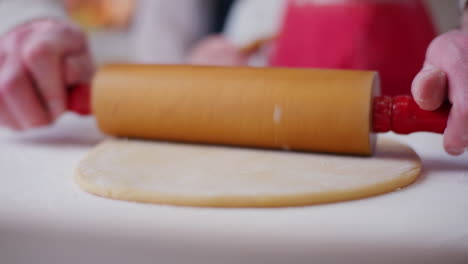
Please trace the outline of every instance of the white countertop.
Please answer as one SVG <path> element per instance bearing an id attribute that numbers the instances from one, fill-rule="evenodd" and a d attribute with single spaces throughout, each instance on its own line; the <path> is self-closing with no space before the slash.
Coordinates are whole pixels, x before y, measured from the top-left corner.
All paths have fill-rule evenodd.
<path id="1" fill-rule="evenodd" d="M 177 207 L 143 204 L 105 199 L 83 192 L 73 181 L 73 170 L 77 163 L 94 145 L 104 138 L 97 130 L 91 118 L 81 118 L 68 114 L 52 127 L 18 135 L 0 128 L 0 263 L 210 263 L 468 263 L 468 153 L 460 157 L 450 157 L 442 151 L 442 136 L 424 133 L 407 136 L 388 135 L 412 146 L 422 158 L 424 167 L 422 175 L 416 183 L 400 191 L 368 199 L 316 206 L 278 209 L 220 209 Z"/>

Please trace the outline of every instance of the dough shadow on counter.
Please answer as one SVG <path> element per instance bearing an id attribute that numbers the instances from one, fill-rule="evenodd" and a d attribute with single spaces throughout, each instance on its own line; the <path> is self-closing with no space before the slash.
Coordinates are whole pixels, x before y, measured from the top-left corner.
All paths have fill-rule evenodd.
<path id="1" fill-rule="evenodd" d="M 463 171 L 468 172 L 468 163 L 466 159 L 462 161 L 463 157 L 459 158 L 461 159 L 453 158 L 453 160 L 429 159 L 427 158 L 423 160 L 423 168 L 424 168 L 423 172 L 456 172 Z"/>

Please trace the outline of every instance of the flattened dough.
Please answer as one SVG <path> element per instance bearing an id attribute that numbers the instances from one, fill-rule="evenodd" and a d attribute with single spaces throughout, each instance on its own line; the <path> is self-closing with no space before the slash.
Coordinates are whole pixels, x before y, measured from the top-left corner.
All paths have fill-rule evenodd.
<path id="1" fill-rule="evenodd" d="M 149 203 L 212 207 L 266 207 L 297 206 L 342 201 L 367 197 L 393 191 L 414 182 L 420 173 L 421 163 L 416 153 L 407 146 L 397 142 L 386 140 L 379 140 L 374 157 L 338 156 L 326 154 L 305 153 L 199 145 L 193 145 L 121 139 L 102 142 L 77 167 L 75 177 L 78 184 L 85 190 L 96 195 L 117 199 Z"/>

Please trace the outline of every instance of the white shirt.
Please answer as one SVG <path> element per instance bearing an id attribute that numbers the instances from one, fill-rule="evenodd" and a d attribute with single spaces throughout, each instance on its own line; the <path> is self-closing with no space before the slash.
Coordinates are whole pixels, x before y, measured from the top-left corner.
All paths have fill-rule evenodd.
<path id="1" fill-rule="evenodd" d="M 94 45 L 96 54 L 109 55 L 101 61 L 103 62 L 111 61 L 112 57 L 118 60 L 146 63 L 181 63 L 190 46 L 194 44 L 208 30 L 209 0 L 138 0 L 136 15 L 129 33 L 122 36 L 108 39 L 108 45 L 102 45 L 102 36 L 96 36 L 99 45 Z M 235 5 L 228 21 L 226 35 L 239 45 L 245 45 L 262 37 L 274 35 L 278 28 L 281 13 L 285 0 L 239 0 Z M 0 36 L 16 26 L 34 19 L 47 17 L 68 20 L 62 0 L 0 0 Z M 457 26 L 460 20 L 460 10 L 457 6 L 457 1 L 463 8 L 468 0 L 426 0 L 428 6 L 440 32 L 444 32 Z M 314 0 L 324 2 L 337 0 Z"/>

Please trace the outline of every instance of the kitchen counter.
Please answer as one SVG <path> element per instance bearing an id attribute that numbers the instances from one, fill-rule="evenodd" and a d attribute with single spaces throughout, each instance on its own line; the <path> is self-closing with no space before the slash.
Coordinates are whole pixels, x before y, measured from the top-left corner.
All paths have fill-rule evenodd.
<path id="1" fill-rule="evenodd" d="M 97 130 L 93 119 L 67 114 L 53 127 L 17 134 L 0 128 L 0 263 L 177 263 L 413 263 L 468 263 L 468 154 L 454 158 L 443 152 L 441 135 L 420 133 L 409 136 L 384 135 L 407 143 L 413 147 L 423 160 L 423 172 L 417 182 L 399 191 L 371 198 L 346 202 L 314 206 L 270 209 L 222 209 L 177 207 L 164 205 L 142 204 L 101 198 L 82 191 L 73 181 L 73 171 L 78 162 L 96 144 L 106 137 Z"/>

